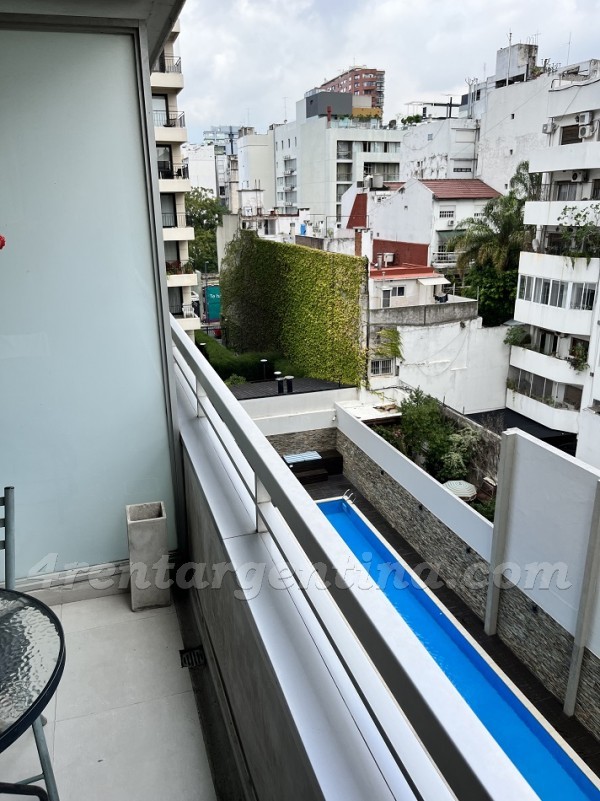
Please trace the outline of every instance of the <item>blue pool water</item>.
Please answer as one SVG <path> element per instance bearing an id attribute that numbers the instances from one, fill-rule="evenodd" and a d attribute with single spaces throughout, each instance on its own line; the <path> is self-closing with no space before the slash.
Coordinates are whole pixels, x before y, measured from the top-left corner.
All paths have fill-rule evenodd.
<path id="1" fill-rule="evenodd" d="M 345 542 L 382 590 L 513 763 L 543 801 L 600 801 L 600 792 L 530 712 L 427 594 L 413 582 L 402 566 L 346 501 L 338 499 L 317 504 Z"/>

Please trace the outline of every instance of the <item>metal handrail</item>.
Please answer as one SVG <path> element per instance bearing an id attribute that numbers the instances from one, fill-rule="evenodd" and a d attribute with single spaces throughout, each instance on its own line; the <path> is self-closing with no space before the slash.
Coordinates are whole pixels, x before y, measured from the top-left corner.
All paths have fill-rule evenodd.
<path id="1" fill-rule="evenodd" d="M 159 179 L 189 179 L 189 169 L 187 163 L 173 163 L 166 161 L 158 161 L 158 175 Z"/>
<path id="2" fill-rule="evenodd" d="M 162 220 L 163 228 L 184 227 L 189 227 L 191 224 L 186 213 L 184 212 L 180 213 L 164 212 L 162 214 Z"/>
<path id="3" fill-rule="evenodd" d="M 184 112 L 179 111 L 155 110 L 153 112 L 153 122 L 155 127 L 172 127 L 185 128 L 185 116 Z"/>
<path id="4" fill-rule="evenodd" d="M 152 72 L 165 73 L 181 73 L 181 57 L 167 57 L 161 55 L 153 67 Z"/>

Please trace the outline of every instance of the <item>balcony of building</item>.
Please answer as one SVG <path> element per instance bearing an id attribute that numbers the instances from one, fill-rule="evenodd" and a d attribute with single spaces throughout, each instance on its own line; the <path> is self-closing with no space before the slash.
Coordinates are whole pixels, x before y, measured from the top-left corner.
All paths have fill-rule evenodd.
<path id="1" fill-rule="evenodd" d="M 159 160 L 158 165 L 159 189 L 162 192 L 172 193 L 181 192 L 188 192 L 192 189 L 189 177 L 188 165 L 185 163 L 173 163 Z"/>
<path id="2" fill-rule="evenodd" d="M 181 59 L 178 57 L 161 55 L 153 67 L 150 78 L 152 89 L 171 90 L 180 91 L 184 86 L 181 64 Z"/>
<path id="3" fill-rule="evenodd" d="M 578 433 L 578 421 L 582 398 L 582 383 L 576 383 L 575 372 L 566 377 L 569 383 L 559 382 L 550 377 L 534 373 L 524 368 L 511 365 L 507 382 L 507 390 L 506 407 L 553 430 L 574 433 Z M 544 359 L 542 366 L 547 364 Z"/>
<path id="4" fill-rule="evenodd" d="M 158 110 L 153 110 L 153 117 L 155 138 L 158 143 L 182 143 L 187 141 L 187 131 L 185 125 L 185 113 L 179 110 L 174 111 Z"/>
<path id="5" fill-rule="evenodd" d="M 530 347 L 512 346 L 510 356 L 510 365 L 517 368 L 545 377 L 551 381 L 566 384 L 582 384 L 587 373 L 587 369 L 577 372 L 566 357 L 560 357 L 555 354 L 548 354 L 534 350 Z"/>
<path id="6" fill-rule="evenodd" d="M 582 139 L 579 143 L 552 146 L 533 152 L 529 159 L 529 169 L 531 173 L 550 173 L 559 171 L 570 172 L 586 171 L 597 169 L 600 162 L 600 142 Z"/>
<path id="7" fill-rule="evenodd" d="M 185 212 L 169 212 L 163 211 L 162 215 L 163 237 L 164 241 L 175 241 L 194 240 L 194 229 L 190 224 L 188 216 Z"/>
<path id="8" fill-rule="evenodd" d="M 96 590 L 87 582 L 74 583 L 69 590 L 58 585 L 39 592 L 60 619 L 64 630 L 68 657 L 64 674 L 56 694 L 45 711 L 45 734 L 53 764 L 61 801 L 78 801 L 83 795 L 91 801 L 110 798 L 114 801 L 161 801 L 166 798 L 214 800 L 216 795 L 197 709 L 191 677 L 196 672 L 181 667 L 180 652 L 184 647 L 175 606 L 132 613 L 128 593 L 117 592 L 115 579 L 115 595 Z M 15 782 L 39 772 L 34 739 L 30 731 L 0 756 L 0 772 L 3 781 Z"/>

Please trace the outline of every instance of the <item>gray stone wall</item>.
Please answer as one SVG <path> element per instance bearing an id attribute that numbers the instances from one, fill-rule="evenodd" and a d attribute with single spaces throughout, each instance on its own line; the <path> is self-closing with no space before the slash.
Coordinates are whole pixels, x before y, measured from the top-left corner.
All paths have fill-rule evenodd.
<path id="1" fill-rule="evenodd" d="M 466 546 L 464 542 L 384 471 L 342 433 L 338 431 L 337 448 L 344 458 L 344 473 L 349 480 L 423 558 L 427 562 L 436 569 L 443 579 L 475 612 L 483 621 L 486 599 L 486 588 L 483 581 L 464 581 L 464 577 L 481 578 L 476 567 L 483 561 L 479 555 Z"/>
<path id="2" fill-rule="evenodd" d="M 311 450 L 320 451 L 334 449 L 336 446 L 336 440 L 337 428 L 329 428 L 327 429 L 319 429 L 302 432 L 269 436 L 270 437 L 266 437 L 280 455 L 302 453 Z"/>
<path id="3" fill-rule="evenodd" d="M 342 433 L 337 431 L 337 448 L 344 458 L 344 473 L 349 480 L 423 558 L 427 563 L 434 567 L 449 587 L 483 620 L 486 605 L 488 563 L 468 547 L 464 542 L 393 479 Z M 549 615 L 537 606 L 516 586 L 510 585 L 500 593 L 497 633 L 499 637 L 561 703 L 566 691 L 573 637 Z M 600 658 L 585 650 L 575 715 L 594 736 L 600 739 Z"/>

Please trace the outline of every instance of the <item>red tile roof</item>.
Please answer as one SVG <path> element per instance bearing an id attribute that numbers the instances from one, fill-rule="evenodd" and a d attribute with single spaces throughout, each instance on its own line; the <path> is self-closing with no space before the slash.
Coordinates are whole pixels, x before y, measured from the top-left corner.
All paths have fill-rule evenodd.
<path id="1" fill-rule="evenodd" d="M 478 179 L 436 179 L 434 180 L 420 180 L 420 183 L 430 190 L 437 199 L 491 199 L 500 196 L 500 193 L 485 183 Z"/>

